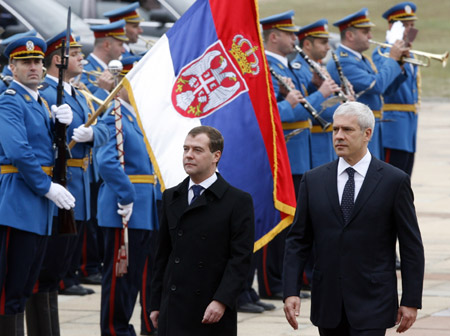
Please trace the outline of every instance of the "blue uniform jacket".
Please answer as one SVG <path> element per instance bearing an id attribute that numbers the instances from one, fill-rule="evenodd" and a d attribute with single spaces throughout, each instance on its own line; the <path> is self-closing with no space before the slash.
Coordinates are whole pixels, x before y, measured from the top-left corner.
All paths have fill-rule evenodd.
<path id="1" fill-rule="evenodd" d="M 111 108 L 103 118 L 110 130 L 110 138 L 107 144 L 99 148 L 96 154 L 100 176 L 104 181 L 100 187 L 98 199 L 98 225 L 104 227 L 122 228 L 122 218 L 117 213 L 117 203 L 125 204 L 134 203 L 132 215 L 128 224 L 129 228 L 151 230 L 157 229 L 156 192 L 155 184 L 141 183 L 131 183 L 129 175 L 150 175 L 154 174 L 142 133 L 135 117 L 122 105 L 121 109 L 122 114 L 125 172 L 119 162 L 116 146 L 115 127 L 115 115 L 111 114 Z"/>
<path id="2" fill-rule="evenodd" d="M 292 174 L 296 175 L 300 175 L 311 168 L 310 143 L 310 128 L 306 128 L 300 133 L 290 138 L 286 143 Z M 278 108 L 283 126 L 285 136 L 297 128 L 294 123 L 299 122 L 310 123 L 310 115 L 300 103 L 293 109 L 288 101 L 280 94 L 279 85 L 277 79 L 272 76 L 272 81 L 275 94 L 277 101 Z M 300 83 L 292 71 L 284 66 L 280 61 L 270 55 L 266 55 L 269 66 L 282 76 L 291 78 L 297 90 L 301 91 Z"/>
<path id="3" fill-rule="evenodd" d="M 2 76 L 8 76 L 12 77 L 13 75 L 11 71 L 8 66 L 9 65 L 5 65 L 3 68 L 2 72 Z M 4 92 L 8 87 L 8 85 L 2 80 L 0 80 L 0 94 Z"/>
<path id="4" fill-rule="evenodd" d="M 416 152 L 416 144 L 418 121 L 417 106 L 419 97 L 418 88 L 418 74 L 419 70 L 417 66 L 412 66 L 409 64 L 405 64 L 404 69 L 407 74 L 406 80 L 400 85 L 396 91 L 389 94 L 385 92 L 384 98 L 383 118 L 392 122 L 386 122 L 382 124 L 382 141 L 383 147 L 406 151 L 412 153 Z M 374 51 L 372 56 L 375 64 L 377 65 L 383 62 L 385 58 L 378 54 L 378 46 Z M 389 52 L 389 48 L 382 48 L 380 52 Z"/>
<path id="5" fill-rule="evenodd" d="M 75 219 L 85 221 L 90 219 L 90 180 L 88 171 L 89 167 L 85 170 L 80 167 L 69 167 L 67 173 L 67 188 L 76 199 L 75 214 Z M 73 121 L 67 128 L 67 143 L 69 143 L 73 134 L 73 130 L 81 125 L 86 123 L 90 110 L 86 98 L 75 89 L 76 98 L 68 94 L 64 90 L 63 103 L 67 103 L 71 108 L 73 112 Z M 95 126 L 92 126 L 94 133 L 94 142 L 86 143 L 77 143 L 71 150 L 71 159 L 81 159 L 85 158 L 90 159 L 90 150 L 92 146 L 97 147 L 101 146 L 106 143 L 109 137 L 109 132 L 108 128 L 104 122 L 99 120 Z M 40 93 L 47 101 L 50 107 L 56 105 L 57 93 L 57 82 L 50 78 L 46 77 L 40 88 Z M 58 214 L 55 211 L 55 216 Z"/>
<path id="6" fill-rule="evenodd" d="M 353 86 L 355 93 L 365 90 L 375 81 L 375 85 L 363 95 L 359 97 L 358 101 L 367 105 L 374 111 L 376 123 L 372 138 L 369 144 L 369 149 L 372 155 L 380 159 L 383 157 L 380 118 L 382 107 L 381 95 L 387 92 L 392 92 L 396 90 L 402 81 L 407 77 L 402 75 L 402 69 L 396 61 L 390 58 L 385 58 L 383 63 L 380 63 L 376 72 L 367 58 L 361 59 L 340 46 L 335 50 L 338 57 L 344 74 Z M 336 67 L 335 62 L 328 62 L 327 69 L 336 83 L 340 84 L 339 76 Z"/>
<path id="7" fill-rule="evenodd" d="M 323 118 L 327 121 L 332 123 L 334 112 L 339 105 L 339 104 L 323 110 L 321 104 L 326 100 L 315 85 L 312 83 L 313 71 L 309 65 L 300 54 L 299 54 L 291 64 L 298 78 L 303 91 L 307 99 L 320 115 Z M 314 126 L 311 130 L 311 168 L 313 168 L 332 161 L 337 157 L 333 148 L 332 135 L 332 127 L 329 127 L 325 132 L 317 122 L 313 121 Z"/>
<path id="8" fill-rule="evenodd" d="M 26 90 L 16 83 L 12 82 L 9 89 L 0 96 L 0 165 L 14 165 L 19 171 L 19 173 L 0 174 L 0 224 L 21 230 L 35 233 L 41 235 L 50 235 L 55 204 L 44 196 L 50 190 L 51 178 L 42 170 L 41 166 L 54 166 L 54 157 L 52 127 L 49 110 L 30 96 Z"/>
<path id="9" fill-rule="evenodd" d="M 103 100 L 109 95 L 107 91 L 94 85 L 88 79 L 88 75 L 90 80 L 95 82 L 97 77 L 83 73 L 81 79 L 82 82 L 86 85 L 90 92 L 100 99 Z M 89 62 L 84 66 L 84 70 L 89 71 L 97 71 L 101 72 L 105 70 L 100 63 L 97 62 L 91 54 L 85 59 Z"/>

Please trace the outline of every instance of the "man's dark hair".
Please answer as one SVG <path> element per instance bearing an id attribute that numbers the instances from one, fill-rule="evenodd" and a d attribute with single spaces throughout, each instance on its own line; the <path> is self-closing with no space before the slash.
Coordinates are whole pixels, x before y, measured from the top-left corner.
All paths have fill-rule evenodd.
<path id="1" fill-rule="evenodd" d="M 308 40 L 312 43 L 310 44 L 314 44 L 314 42 L 315 38 L 310 36 L 308 36 L 299 41 L 299 44 L 300 48 L 303 48 L 304 43 L 307 39 Z"/>
<path id="2" fill-rule="evenodd" d="M 58 49 L 55 50 L 50 54 L 46 56 L 45 55 L 44 61 L 44 65 L 47 69 L 50 68 L 51 64 L 52 64 L 52 60 L 55 55 L 61 55 L 61 51 L 59 47 Z"/>
<path id="3" fill-rule="evenodd" d="M 222 135 L 217 129 L 210 126 L 199 126 L 189 130 L 191 131 L 187 134 L 193 137 L 203 133 L 207 135 L 210 141 L 209 146 L 211 152 L 213 153 L 217 151 L 223 152 L 224 144 L 224 139 Z"/>
<path id="4" fill-rule="evenodd" d="M 352 26 L 345 28 L 344 30 L 340 32 L 340 36 L 341 40 L 345 40 L 346 38 L 345 39 L 346 35 L 346 32 L 349 31 L 355 32 L 357 28 L 356 28 Z"/>

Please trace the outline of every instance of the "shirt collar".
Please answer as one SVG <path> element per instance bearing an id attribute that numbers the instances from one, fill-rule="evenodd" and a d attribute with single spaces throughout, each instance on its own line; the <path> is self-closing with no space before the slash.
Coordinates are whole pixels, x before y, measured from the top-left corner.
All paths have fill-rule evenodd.
<path id="1" fill-rule="evenodd" d="M 353 54 L 360 59 L 362 59 L 362 54 L 342 44 L 340 44 L 341 47 L 346 50 Z"/>
<path id="2" fill-rule="evenodd" d="M 14 80 L 14 82 L 23 88 L 37 101 L 38 101 L 39 94 L 37 90 L 36 91 L 31 89 L 28 87 L 24 85 L 18 81 Z"/>
<path id="3" fill-rule="evenodd" d="M 107 69 L 108 67 L 106 63 L 104 62 L 97 56 L 93 53 L 91 53 L 91 55 L 94 59 L 95 60 L 100 64 L 103 70 Z"/>
<path id="4" fill-rule="evenodd" d="M 288 61 L 287 57 L 282 56 L 280 55 L 267 50 L 265 50 L 265 53 L 270 56 L 275 58 L 279 61 L 286 67 L 288 67 Z"/>
<path id="5" fill-rule="evenodd" d="M 337 172 L 339 177 L 348 167 L 352 167 L 359 174 L 364 178 L 366 176 L 368 168 L 370 164 L 371 160 L 371 155 L 368 149 L 365 155 L 359 162 L 352 166 L 345 161 L 342 157 L 339 158 Z"/>
<path id="6" fill-rule="evenodd" d="M 64 90 L 70 95 L 72 95 L 72 86 L 68 83 L 64 81 L 63 84 Z M 51 75 L 47 74 L 46 77 L 55 82 L 58 83 L 59 79 Z"/>
<path id="7" fill-rule="evenodd" d="M 199 185 L 200 185 L 205 189 L 209 188 L 217 179 L 217 174 L 214 172 L 210 177 L 198 184 Z M 193 182 L 191 178 L 189 181 L 189 189 L 193 186 L 191 185 L 197 184 Z"/>

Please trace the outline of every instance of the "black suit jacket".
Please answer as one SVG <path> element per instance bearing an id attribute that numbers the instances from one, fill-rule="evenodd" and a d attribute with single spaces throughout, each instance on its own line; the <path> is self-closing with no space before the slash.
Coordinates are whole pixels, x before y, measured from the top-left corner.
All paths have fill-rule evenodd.
<path id="1" fill-rule="evenodd" d="M 163 195 L 159 241 L 152 284 L 151 310 L 160 310 L 158 335 L 237 335 L 237 323 L 236 300 L 244 285 L 248 274 L 254 245 L 254 213 L 251 195 L 231 186 L 218 174 L 218 179 L 200 196 L 190 205 L 188 205 L 188 178 L 176 187 L 166 190 Z M 220 322 L 215 324 L 201 324 L 205 309 L 212 300 L 218 300 L 227 306 L 225 313 Z"/>
<path id="2" fill-rule="evenodd" d="M 284 268 L 284 297 L 299 295 L 302 271 L 313 246 L 315 255 L 312 288 L 311 320 L 315 325 L 325 328 L 333 328 L 337 326 L 341 317 L 342 306 L 344 306 L 351 326 L 357 329 L 378 329 L 392 327 L 395 323 L 398 306 L 397 281 L 395 266 L 395 250 L 397 235 L 399 242 L 401 259 L 402 291 L 401 305 L 421 308 L 424 268 L 424 253 L 415 211 L 409 176 L 400 170 L 373 157 L 356 200 L 353 212 L 349 222 L 345 225 L 339 203 L 337 188 L 337 160 L 312 170 L 304 174 L 300 187 L 296 215 L 286 241 Z"/>

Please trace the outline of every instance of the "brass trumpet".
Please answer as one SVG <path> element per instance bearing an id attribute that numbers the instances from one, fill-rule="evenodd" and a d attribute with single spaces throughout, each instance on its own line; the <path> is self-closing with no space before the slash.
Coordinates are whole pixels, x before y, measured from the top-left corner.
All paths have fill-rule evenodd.
<path id="1" fill-rule="evenodd" d="M 123 67 L 121 62 L 118 60 L 113 60 L 109 62 L 108 66 L 108 70 L 113 76 L 115 73 L 119 73 L 121 72 Z M 88 75 L 87 78 L 90 83 L 96 86 L 97 86 L 97 80 L 92 80 L 91 77 L 92 76 L 96 78 L 100 77 L 103 73 L 102 71 L 92 70 L 88 71 L 83 69 L 83 73 Z"/>
<path id="2" fill-rule="evenodd" d="M 83 73 L 88 75 L 87 78 L 90 83 L 94 85 L 97 85 L 97 80 L 95 80 L 91 79 L 91 76 L 97 78 L 101 76 L 103 72 L 94 70 L 88 71 L 83 69 Z"/>
<path id="3" fill-rule="evenodd" d="M 430 65 L 431 59 L 433 59 L 441 62 L 443 67 L 446 67 L 449 54 L 448 50 L 442 54 L 436 54 L 415 50 L 410 50 L 410 53 L 419 57 L 423 57 L 424 60 L 408 57 L 403 56 L 401 60 L 404 62 L 410 63 L 415 65 L 428 67 Z M 373 40 L 369 40 L 370 43 L 377 45 L 384 48 L 389 48 L 393 46 L 391 44 L 378 42 Z M 377 49 L 379 54 L 384 57 L 389 57 L 389 53 L 381 53 L 381 49 Z"/>

